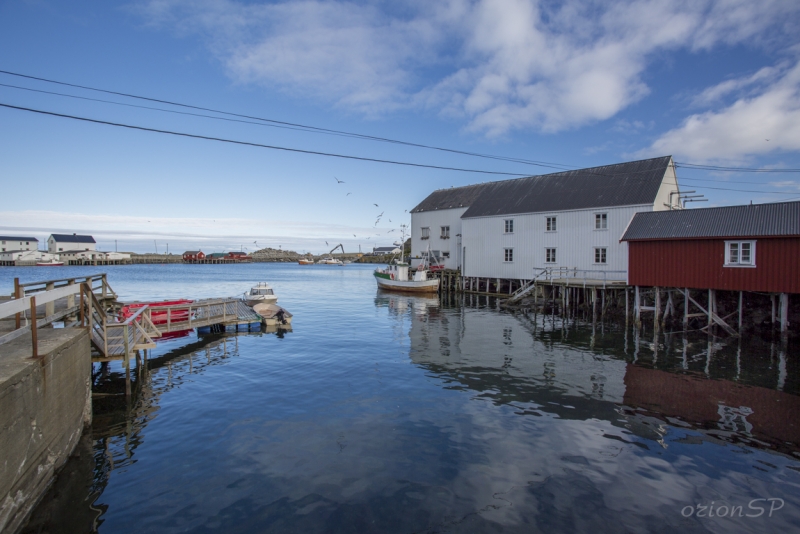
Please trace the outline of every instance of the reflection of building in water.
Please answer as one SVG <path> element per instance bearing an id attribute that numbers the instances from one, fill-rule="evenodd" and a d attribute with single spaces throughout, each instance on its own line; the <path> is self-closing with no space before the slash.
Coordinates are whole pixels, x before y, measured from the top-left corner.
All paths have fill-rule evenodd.
<path id="1" fill-rule="evenodd" d="M 734 348 L 722 347 L 714 357 L 721 366 L 719 370 L 706 363 L 704 372 L 687 369 L 687 362 L 677 358 L 686 343 L 661 352 L 660 358 L 633 364 L 623 351 L 620 333 L 609 333 L 594 346 L 588 340 L 591 331 L 587 328 L 573 328 L 567 336 L 556 330 L 537 327 L 525 317 L 499 313 L 495 310 L 464 307 L 440 308 L 397 302 L 394 309 L 410 309 L 410 356 L 413 362 L 443 378 L 448 388 L 477 391 L 483 397 L 502 404 L 533 404 L 518 413 L 552 413 L 566 419 L 598 418 L 629 429 L 636 435 L 658 441 L 676 425 L 700 431 L 708 438 L 785 452 L 800 452 L 800 396 L 773 389 L 776 377 L 769 360 L 750 358 L 749 367 L 740 369 L 736 376 L 755 384 L 760 378 L 767 387 L 743 384 L 727 378 L 726 354 Z M 669 370 L 654 369 L 657 364 Z M 778 388 L 785 383 L 778 379 Z"/>
<path id="2" fill-rule="evenodd" d="M 660 418 L 676 418 L 717 438 L 759 446 L 751 440 L 756 439 L 779 451 L 797 451 L 800 443 L 800 397 L 772 389 L 752 386 L 745 386 L 726 380 L 713 380 L 695 375 L 676 374 L 629 364 L 625 376 L 626 388 L 624 402 L 630 407 L 643 408 Z"/>
<path id="3" fill-rule="evenodd" d="M 530 388 L 544 388 L 559 396 L 584 397 L 621 403 L 625 392 L 625 361 L 580 350 L 561 344 L 548 344 L 534 336 L 529 319 L 487 310 L 459 307 L 447 309 L 426 308 L 437 312 L 424 314 L 418 313 L 411 314 L 411 358 L 414 363 L 452 374 L 460 381 L 469 374 L 477 374 L 484 386 L 489 379 L 502 390 L 507 386 Z M 530 400 L 536 402 L 535 395 Z"/>

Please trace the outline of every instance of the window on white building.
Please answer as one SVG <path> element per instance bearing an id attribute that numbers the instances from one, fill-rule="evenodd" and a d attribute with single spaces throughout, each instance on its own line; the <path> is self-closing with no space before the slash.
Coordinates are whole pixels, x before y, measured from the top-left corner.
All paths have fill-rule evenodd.
<path id="1" fill-rule="evenodd" d="M 755 241 L 725 241 L 725 266 L 736 267 L 755 267 Z"/>
<path id="2" fill-rule="evenodd" d="M 513 219 L 506 219 L 504 222 L 504 232 L 507 233 L 513 233 L 514 231 L 514 223 Z"/>
<path id="3" fill-rule="evenodd" d="M 430 235 L 430 228 L 428 227 L 421 227 L 421 239 L 426 240 L 424 239 L 429 239 Z"/>
<path id="4" fill-rule="evenodd" d="M 504 251 L 504 262 L 513 262 L 513 248 L 505 248 Z"/>
<path id="5" fill-rule="evenodd" d="M 442 258 L 450 258 L 450 252 L 448 251 L 443 251 L 442 254 Z"/>
<path id="6" fill-rule="evenodd" d="M 554 248 L 547 248 L 546 251 L 546 260 L 545 258 L 546 263 L 556 263 L 556 249 Z"/>
<path id="7" fill-rule="evenodd" d="M 557 231 L 556 217 L 547 217 L 546 220 L 546 231 L 550 232 L 554 232 Z"/>
<path id="8" fill-rule="evenodd" d="M 599 213 L 595 215 L 595 229 L 600 230 L 607 229 L 607 213 Z"/>
<path id="9" fill-rule="evenodd" d="M 607 264 L 607 248 L 601 247 L 596 247 L 594 250 L 595 254 L 595 258 L 594 263 L 599 264 Z"/>
<path id="10" fill-rule="evenodd" d="M 450 227 L 448 226 L 440 226 L 441 230 L 440 237 L 442 239 L 449 239 L 450 235 Z"/>

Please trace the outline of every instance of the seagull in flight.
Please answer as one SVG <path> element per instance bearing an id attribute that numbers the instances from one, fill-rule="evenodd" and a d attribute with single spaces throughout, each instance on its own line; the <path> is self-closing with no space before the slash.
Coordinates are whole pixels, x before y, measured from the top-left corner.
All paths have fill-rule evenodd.
<path id="1" fill-rule="evenodd" d="M 329 246 L 328 242 L 326 240 L 326 246 Z"/>
<path id="2" fill-rule="evenodd" d="M 339 178 L 334 177 L 337 182 L 337 183 L 342 184 L 340 183 L 345 183 L 344 181 L 337 179 Z"/>
<path id="3" fill-rule="evenodd" d="M 354 233 L 353 235 L 355 239 L 357 237 Z"/>
<path id="4" fill-rule="evenodd" d="M 375 203 L 374 206 L 379 207 L 377 203 Z"/>
<path id="5" fill-rule="evenodd" d="M 352 193 L 350 192 L 349 192 L 345 195 L 348 196 Z"/>

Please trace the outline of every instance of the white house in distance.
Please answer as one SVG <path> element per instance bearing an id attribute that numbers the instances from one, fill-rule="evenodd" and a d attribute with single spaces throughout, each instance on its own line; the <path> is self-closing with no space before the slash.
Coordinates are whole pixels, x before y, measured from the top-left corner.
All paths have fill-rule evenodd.
<path id="1" fill-rule="evenodd" d="M 38 239 L 34 237 L 10 236 L 0 236 L 0 252 L 21 251 L 38 250 Z"/>
<path id="2" fill-rule="evenodd" d="M 391 246 L 389 247 L 373 247 L 373 255 L 400 254 L 401 250 L 399 246 Z"/>
<path id="3" fill-rule="evenodd" d="M 68 251 L 81 251 L 96 250 L 96 242 L 92 236 L 72 234 L 51 234 L 47 241 L 48 245 L 48 252 L 53 253 L 58 253 Z"/>
<path id="4" fill-rule="evenodd" d="M 426 228 L 431 250 L 439 249 L 450 252 L 446 268 L 461 268 L 463 278 L 503 279 L 516 284 L 534 277 L 534 268 L 559 267 L 589 271 L 605 271 L 608 279 L 626 280 L 627 244 L 618 242 L 636 212 L 678 209 L 678 185 L 671 156 L 651 159 L 436 191 L 412 211 L 412 253 L 416 255 L 425 248 Z M 454 246 L 456 233 L 461 233 L 460 250 Z"/>

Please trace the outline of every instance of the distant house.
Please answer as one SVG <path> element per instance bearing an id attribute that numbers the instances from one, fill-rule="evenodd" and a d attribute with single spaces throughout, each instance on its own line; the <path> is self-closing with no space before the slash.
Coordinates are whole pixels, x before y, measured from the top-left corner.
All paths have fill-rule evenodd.
<path id="1" fill-rule="evenodd" d="M 183 253 L 183 260 L 188 262 L 199 261 L 205 260 L 206 256 L 202 251 L 187 251 Z"/>
<path id="2" fill-rule="evenodd" d="M 66 251 L 77 251 L 81 250 L 85 251 L 96 250 L 96 242 L 92 236 L 72 234 L 51 234 L 47 241 L 49 253 L 58 253 Z"/>
<path id="3" fill-rule="evenodd" d="M 239 251 L 233 251 L 228 253 L 227 258 L 232 260 L 239 261 L 248 261 L 252 259 L 247 253 Z"/>
<path id="4" fill-rule="evenodd" d="M 15 250 L 11 251 L 0 251 L 0 265 L 7 266 L 21 266 L 34 265 L 38 262 L 45 262 L 54 261 L 58 259 L 57 255 L 47 253 L 47 252 L 36 250 Z"/>
<path id="5" fill-rule="evenodd" d="M 402 250 L 396 246 L 392 246 L 390 247 L 373 247 L 373 255 L 399 254 Z"/>
<path id="6" fill-rule="evenodd" d="M 34 237 L 10 236 L 0 236 L 0 252 L 37 250 L 38 246 L 38 239 Z"/>
<path id="7" fill-rule="evenodd" d="M 220 252 L 214 252 L 216 253 L 212 253 L 205 256 L 205 259 L 210 260 L 222 260 L 227 258 L 227 254 Z"/>
<path id="8" fill-rule="evenodd" d="M 800 202 L 790 202 L 655 212 L 636 213 L 620 241 L 627 242 L 629 254 L 628 283 L 635 286 L 666 287 L 776 293 L 800 293 Z"/>

